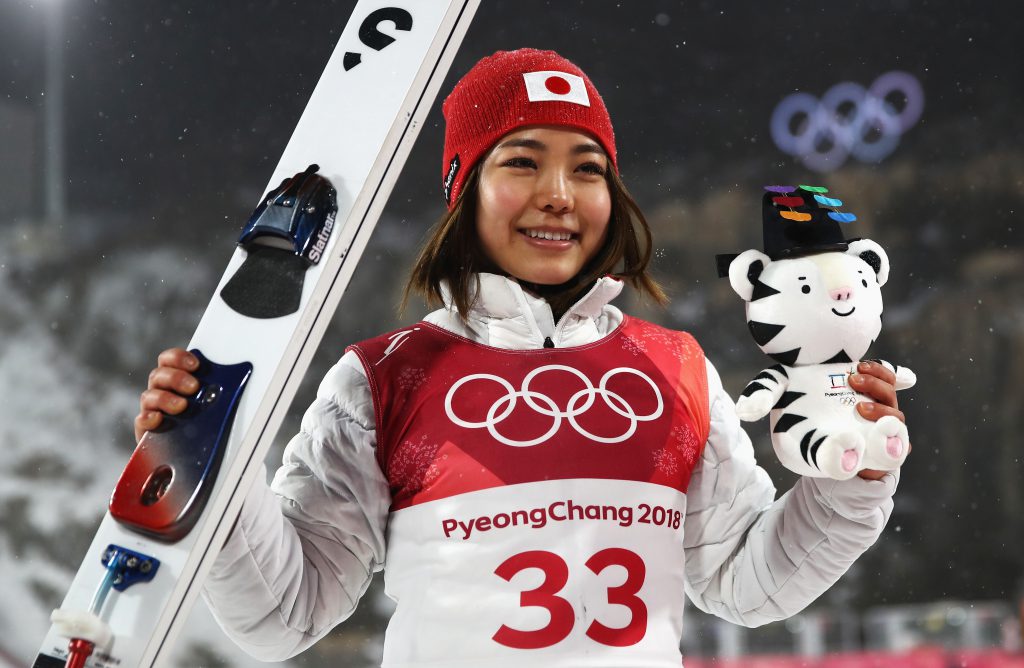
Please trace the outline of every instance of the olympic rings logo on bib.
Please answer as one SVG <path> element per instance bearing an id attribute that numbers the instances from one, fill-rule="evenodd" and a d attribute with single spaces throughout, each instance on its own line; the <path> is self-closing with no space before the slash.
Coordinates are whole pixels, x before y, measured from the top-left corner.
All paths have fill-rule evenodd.
<path id="1" fill-rule="evenodd" d="M 603 375 L 596 388 L 586 375 L 574 368 L 562 365 L 546 365 L 535 369 L 526 376 L 518 390 L 508 381 L 496 375 L 482 373 L 465 376 L 452 385 L 445 398 L 445 412 L 455 425 L 470 429 L 485 428 L 495 440 L 512 447 L 532 447 L 545 442 L 557 433 L 565 420 L 579 434 L 593 441 L 610 444 L 623 442 L 633 436 L 639 423 L 657 419 L 664 412 L 664 401 L 654 381 L 640 370 L 624 367 L 613 368 Z M 453 407 L 453 400 L 457 392 L 466 384 L 480 382 L 495 382 L 507 392 L 491 404 L 483 421 L 468 421 L 459 417 Z M 549 429 L 537 438 L 522 440 L 508 438 L 499 431 L 500 424 L 512 414 L 521 398 L 534 412 L 553 419 Z M 620 395 L 608 389 L 609 380 L 620 374 L 636 375 L 650 386 L 657 403 L 651 412 L 641 415 Z M 539 375 L 552 372 L 564 372 L 574 375 L 584 383 L 584 387 L 569 398 L 564 409 L 546 394 L 530 389 L 530 385 Z M 579 424 L 577 419 L 593 407 L 599 396 L 611 411 L 629 420 L 629 425 L 623 433 L 607 436 L 592 433 Z"/>
<path id="2" fill-rule="evenodd" d="M 770 124 L 772 138 L 779 149 L 800 159 L 806 167 L 819 172 L 829 172 L 838 168 L 851 156 L 864 163 L 878 163 L 894 151 L 901 136 L 915 124 L 923 112 L 924 96 L 922 86 L 915 77 L 906 72 L 892 71 L 881 75 L 867 88 L 855 82 L 844 82 L 834 85 L 819 99 L 809 93 L 797 92 L 786 97 L 775 107 Z M 902 108 L 898 110 L 888 99 L 895 93 L 904 99 Z"/>

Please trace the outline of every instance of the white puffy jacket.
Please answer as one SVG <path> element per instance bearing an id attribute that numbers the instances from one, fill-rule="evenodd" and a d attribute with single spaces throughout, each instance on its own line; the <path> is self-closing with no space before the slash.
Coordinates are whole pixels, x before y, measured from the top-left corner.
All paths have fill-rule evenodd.
<path id="1" fill-rule="evenodd" d="M 269 488 L 259 479 L 245 501 L 240 518 L 209 576 L 203 595 L 226 632 L 244 649 L 262 660 L 283 660 L 309 647 L 352 613 L 374 574 L 385 562 L 390 489 L 375 457 L 376 434 L 371 393 L 360 361 L 349 351 L 326 375 Z M 711 432 L 688 489 L 684 531 L 686 593 L 697 607 L 740 625 L 755 626 L 792 616 L 828 589 L 878 537 L 890 514 L 898 475 L 890 474 L 879 481 L 802 478 L 777 501 L 771 480 L 755 461 L 753 449 L 715 368 L 707 361 Z M 620 311 L 608 303 L 622 290 L 622 283 L 605 277 L 556 324 L 547 303 L 524 292 L 515 281 L 483 273 L 480 294 L 465 323 L 451 308 L 432 312 L 425 320 L 485 345 L 517 350 L 541 348 L 548 336 L 558 348 L 593 342 L 611 333 L 623 319 Z"/>

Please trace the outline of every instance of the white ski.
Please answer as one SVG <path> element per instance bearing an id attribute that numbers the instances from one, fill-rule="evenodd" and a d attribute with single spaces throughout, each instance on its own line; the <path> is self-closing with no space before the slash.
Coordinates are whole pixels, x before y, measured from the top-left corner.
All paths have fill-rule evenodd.
<path id="1" fill-rule="evenodd" d="M 220 296 L 253 250 L 236 249 L 189 346 L 220 365 L 251 364 L 251 371 L 235 406 L 216 477 L 201 513 L 178 536 L 155 538 L 130 528 L 107 512 L 42 645 L 34 666 L 38 668 L 73 665 L 95 668 L 129 668 L 158 665 L 167 660 L 175 637 L 196 599 L 202 583 L 230 529 L 347 284 L 478 5 L 480 0 L 414 0 L 401 3 L 359 0 L 268 185 L 267 192 L 314 163 L 337 191 L 337 215 L 311 242 L 315 247 L 305 256 L 319 261 L 305 270 L 297 310 L 284 316 L 243 315 Z M 166 466 L 145 480 L 150 497 L 140 508 L 172 496 L 178 483 Z M 68 650 L 72 638 L 94 645 L 87 657 Z M 122 571 L 104 565 L 107 560 L 114 560 Z M 207 392 L 207 400 L 217 401 L 216 393 Z M 158 477 L 165 468 L 168 472 L 162 484 Z"/>

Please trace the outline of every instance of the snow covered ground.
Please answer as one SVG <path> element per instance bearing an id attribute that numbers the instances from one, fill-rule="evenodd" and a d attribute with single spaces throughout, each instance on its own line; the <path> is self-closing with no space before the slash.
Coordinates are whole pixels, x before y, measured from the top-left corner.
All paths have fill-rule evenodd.
<path id="1" fill-rule="evenodd" d="M 195 293 L 216 278 L 197 266 L 183 273 L 180 250 L 125 251 L 97 260 L 108 265 L 106 271 L 77 270 L 70 265 L 57 272 L 33 258 L 34 249 L 25 247 L 24 239 L 7 233 L 0 240 L 0 295 L 0 448 L 4 463 L 0 470 L 0 591 L 5 592 L 0 610 L 0 657 L 24 665 L 30 664 L 48 627 L 50 610 L 58 606 L 97 526 L 120 469 L 133 447 L 132 421 L 144 378 L 133 377 L 130 370 L 146 369 L 159 346 L 183 339 L 181 330 L 196 323 L 207 298 L 197 299 Z M 221 632 L 201 601 L 196 607 L 179 642 L 175 663 L 181 666 L 264 666 L 240 653 Z M 159 314 L 140 310 L 142 304 L 162 304 Z M 180 281 L 164 282 L 160 277 L 180 275 Z M 139 298 L 140 289 L 152 292 L 145 300 Z"/>

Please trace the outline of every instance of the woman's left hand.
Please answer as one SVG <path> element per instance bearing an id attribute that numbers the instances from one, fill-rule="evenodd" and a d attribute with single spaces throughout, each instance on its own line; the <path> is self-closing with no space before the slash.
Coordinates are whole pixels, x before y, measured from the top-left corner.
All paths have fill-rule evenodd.
<path id="1" fill-rule="evenodd" d="M 896 416 L 900 421 L 906 422 L 903 412 L 899 410 L 895 387 L 895 374 L 880 363 L 863 361 L 858 364 L 857 373 L 850 375 L 849 382 L 854 390 L 869 397 L 875 401 L 862 401 L 856 404 L 856 408 L 860 415 L 868 420 L 875 421 L 887 415 Z M 871 480 L 877 480 L 883 477 L 888 471 L 865 469 L 857 473 L 860 478 Z M 908 442 L 908 453 L 911 446 Z"/>

